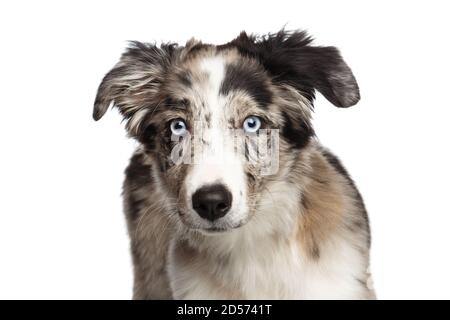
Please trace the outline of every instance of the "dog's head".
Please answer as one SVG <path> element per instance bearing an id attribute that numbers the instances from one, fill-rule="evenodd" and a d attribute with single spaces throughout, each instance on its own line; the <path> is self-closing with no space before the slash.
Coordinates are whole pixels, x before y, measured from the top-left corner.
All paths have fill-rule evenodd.
<path id="1" fill-rule="evenodd" d="M 359 101 L 359 91 L 355 78 L 336 48 L 312 46 L 310 37 L 304 32 L 281 32 L 263 37 L 249 36 L 245 33 L 225 45 L 215 46 L 192 40 L 185 45 L 167 44 L 159 46 L 133 42 L 117 64 L 104 78 L 99 87 L 94 108 L 94 120 L 100 119 L 111 104 L 117 107 L 126 120 L 128 133 L 141 143 L 146 153 L 155 163 L 154 174 L 172 202 L 179 218 L 188 227 L 208 232 L 221 231 L 239 227 L 250 219 L 258 205 L 258 197 L 267 182 L 284 178 L 279 172 L 286 172 L 293 160 L 308 144 L 314 133 L 309 119 L 316 89 L 337 107 L 350 107 Z M 271 168 L 268 173 L 261 155 L 269 155 Z"/>

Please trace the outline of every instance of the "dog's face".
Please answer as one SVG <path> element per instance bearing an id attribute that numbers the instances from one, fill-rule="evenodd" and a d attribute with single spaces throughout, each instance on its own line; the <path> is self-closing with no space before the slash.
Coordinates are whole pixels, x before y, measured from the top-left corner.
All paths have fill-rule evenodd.
<path id="1" fill-rule="evenodd" d="M 94 119 L 101 118 L 112 101 L 126 118 L 128 133 L 139 141 L 156 164 L 154 174 L 171 201 L 179 219 L 188 227 L 210 233 L 236 228 L 249 221 L 257 209 L 259 196 L 268 182 L 283 178 L 293 160 L 309 142 L 314 133 L 310 123 L 310 116 L 315 90 L 319 90 L 326 98 L 338 107 L 349 107 L 359 100 L 358 87 L 351 71 L 334 47 L 314 47 L 310 45 L 311 39 L 303 32 L 287 33 L 283 32 L 258 39 L 243 33 L 230 43 L 220 46 L 207 45 L 192 40 L 182 47 L 172 44 L 159 47 L 135 42 L 122 57 L 120 62 L 105 76 L 99 88 L 94 109 Z M 268 162 L 272 169 L 267 171 Z"/>

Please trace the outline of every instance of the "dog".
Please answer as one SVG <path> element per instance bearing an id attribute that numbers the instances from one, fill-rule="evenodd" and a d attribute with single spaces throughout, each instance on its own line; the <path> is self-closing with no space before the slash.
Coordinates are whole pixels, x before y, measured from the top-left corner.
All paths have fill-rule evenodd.
<path id="1" fill-rule="evenodd" d="M 243 33 L 226 44 L 214 45 L 191 39 L 183 46 L 174 43 L 152 44 L 132 41 L 119 61 L 101 82 L 95 99 L 93 117 L 98 121 L 113 104 L 125 118 L 127 134 L 140 142 L 126 170 L 123 189 L 124 207 L 130 239 L 134 273 L 133 299 L 375 299 L 369 268 L 370 235 L 368 218 L 363 200 L 352 179 L 337 157 L 319 143 L 311 123 L 316 90 L 336 107 L 345 108 L 356 104 L 360 100 L 359 87 L 352 72 L 335 47 L 315 46 L 307 31 L 281 31 L 262 36 Z M 258 157 L 260 144 L 251 143 L 251 137 L 265 137 L 271 164 L 268 168 Z"/>

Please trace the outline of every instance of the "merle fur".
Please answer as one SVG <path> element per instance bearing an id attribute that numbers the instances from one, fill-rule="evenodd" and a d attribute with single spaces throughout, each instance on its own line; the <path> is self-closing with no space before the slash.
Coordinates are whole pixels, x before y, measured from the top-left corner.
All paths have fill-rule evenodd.
<path id="1" fill-rule="evenodd" d="M 284 83 L 292 86 L 301 92 L 312 103 L 315 97 L 314 89 L 322 93 L 328 100 L 338 107 L 348 107 L 357 103 L 360 98 L 359 89 L 352 72 L 342 58 L 338 50 L 334 47 L 311 46 L 312 38 L 304 31 L 289 32 L 282 30 L 277 33 L 264 37 L 260 37 L 242 32 L 238 37 L 222 47 L 221 49 L 235 47 L 244 55 L 257 59 L 271 75 L 274 83 Z"/>

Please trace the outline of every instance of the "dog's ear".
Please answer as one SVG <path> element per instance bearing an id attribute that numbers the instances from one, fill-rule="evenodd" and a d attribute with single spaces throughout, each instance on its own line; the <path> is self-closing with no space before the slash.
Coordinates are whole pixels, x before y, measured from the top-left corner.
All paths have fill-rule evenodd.
<path id="1" fill-rule="evenodd" d="M 111 71 L 106 74 L 99 86 L 94 105 L 93 118 L 98 121 L 105 113 L 111 104 L 117 107 L 123 116 L 128 119 L 140 109 L 150 107 L 154 101 L 158 92 L 166 69 L 177 46 L 176 44 L 167 44 L 159 46 L 137 42 L 131 42 L 125 53 Z"/>
<path id="2" fill-rule="evenodd" d="M 338 107 L 349 107 L 357 103 L 360 98 L 358 85 L 351 70 L 342 58 L 338 50 L 334 47 L 311 46 L 312 38 L 304 31 L 289 32 L 283 31 L 263 37 L 250 36 L 243 32 L 229 44 L 238 48 L 241 53 L 257 58 L 272 76 L 274 82 L 291 85 L 307 97 L 312 103 L 314 99 L 314 89 L 318 90 L 332 103 Z"/>

